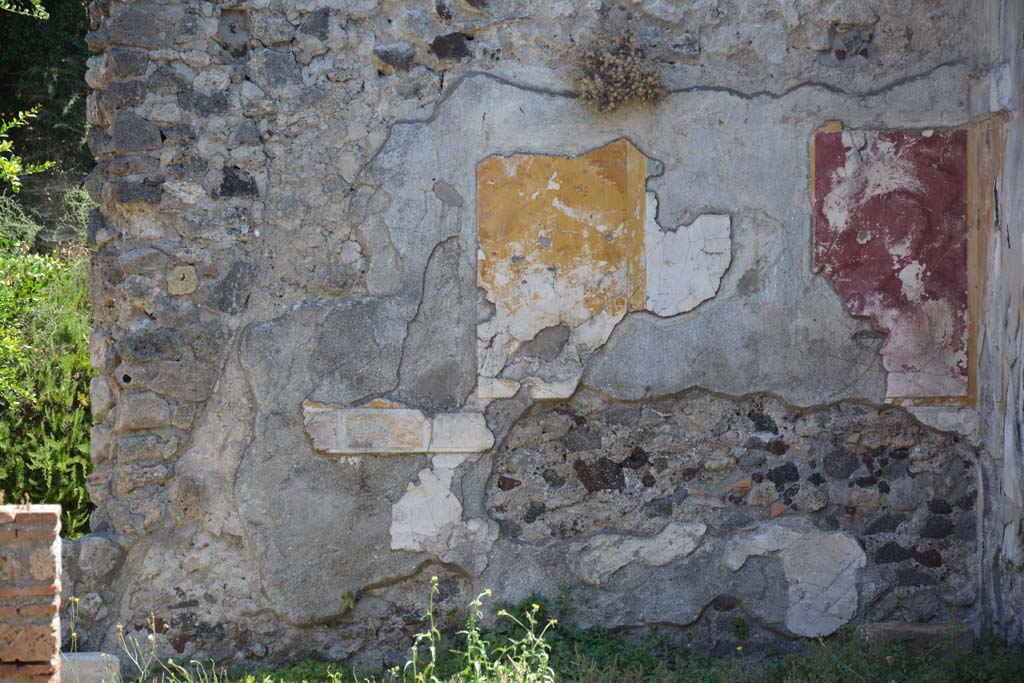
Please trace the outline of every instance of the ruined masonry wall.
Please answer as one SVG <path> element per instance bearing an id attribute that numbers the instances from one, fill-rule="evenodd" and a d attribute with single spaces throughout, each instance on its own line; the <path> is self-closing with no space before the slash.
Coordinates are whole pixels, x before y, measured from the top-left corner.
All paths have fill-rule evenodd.
<path id="1" fill-rule="evenodd" d="M 47 505 L 0 505 L 0 680 L 11 683 L 56 683 L 59 679 L 61 572 L 60 507 Z"/>
<path id="2" fill-rule="evenodd" d="M 1011 0 L 711 0 L 706 2 L 565 0 L 342 0 L 186 2 L 96 0 L 90 7 L 89 144 L 98 161 L 87 187 L 100 206 L 91 218 L 93 331 L 92 534 L 64 545 L 64 591 L 78 597 L 80 647 L 113 649 L 118 625 L 143 638 L 150 612 L 166 625 L 168 655 L 275 661 L 311 655 L 373 669 L 397 663 L 421 624 L 429 577 L 439 576 L 439 610 L 457 612 L 486 587 L 507 601 L 563 593 L 577 621 L 663 634 L 710 652 L 733 652 L 736 619 L 751 630 L 744 652 L 766 652 L 782 639 L 830 634 L 846 623 L 885 619 L 982 622 L 1019 636 L 1020 500 L 1020 305 L 1019 88 L 1019 4 Z M 669 95 L 657 107 L 599 116 L 580 106 L 566 72 L 565 50 L 607 14 L 617 23 L 626 9 L 667 81 Z"/>

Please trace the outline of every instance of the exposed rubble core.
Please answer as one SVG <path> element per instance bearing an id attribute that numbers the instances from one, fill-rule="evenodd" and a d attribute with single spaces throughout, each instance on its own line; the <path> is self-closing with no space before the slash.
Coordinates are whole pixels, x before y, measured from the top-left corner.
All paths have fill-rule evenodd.
<path id="1" fill-rule="evenodd" d="M 275 661 L 308 656 L 377 669 L 395 663 L 419 625 L 430 575 L 439 576 L 441 610 L 457 610 L 486 587 L 507 601 L 569 589 L 577 620 L 644 632 L 657 628 L 714 652 L 729 651 L 730 621 L 742 615 L 765 643 L 899 614 L 907 620 L 990 622 L 998 631 L 1021 638 L 1024 493 L 1021 471 L 1021 260 L 1020 7 L 1010 0 L 790 0 L 630 1 L 639 40 L 665 78 L 668 94 L 656 107 L 597 115 L 572 93 L 565 55 L 574 38 L 623 8 L 592 0 L 414 3 L 395 0 L 187 1 L 97 0 L 91 5 L 89 143 L 98 161 L 87 187 L 100 206 L 91 218 L 93 334 L 92 534 L 64 545 L 64 591 L 80 598 L 77 630 L 81 649 L 114 648 L 117 624 L 143 632 L 151 611 L 165 622 L 174 656 Z M 965 235 L 954 233 L 957 298 L 955 337 L 921 338 L 918 350 L 953 372 L 956 404 L 913 390 L 923 405 L 893 405 L 891 343 L 826 273 L 816 273 L 815 136 L 834 121 L 873 140 L 932 131 L 964 152 L 962 201 Z"/>
<path id="2" fill-rule="evenodd" d="M 523 573 L 558 573 L 562 563 L 586 585 L 575 595 L 590 608 L 582 613 L 595 622 L 623 626 L 641 621 L 686 624 L 696 621 L 710 603 L 726 597 L 738 600 L 744 611 L 770 628 L 805 636 L 829 635 L 854 617 L 902 611 L 910 621 L 939 620 L 952 608 L 971 610 L 977 599 L 975 584 L 977 457 L 963 438 L 926 429 L 901 410 L 846 403 L 801 410 L 766 396 L 735 400 L 700 391 L 641 403 L 610 402 L 584 390 L 567 403 L 532 410 L 518 422 L 497 454 L 486 497 L 488 508 L 522 564 L 533 557 L 539 566 Z M 785 580 L 770 579 L 762 570 L 742 572 L 754 556 L 780 561 Z M 603 614 L 602 601 L 638 602 L 623 614 Z M 660 590 L 674 599 L 657 601 L 652 595 Z M 637 593 L 651 595 L 651 601 L 635 600 Z"/>

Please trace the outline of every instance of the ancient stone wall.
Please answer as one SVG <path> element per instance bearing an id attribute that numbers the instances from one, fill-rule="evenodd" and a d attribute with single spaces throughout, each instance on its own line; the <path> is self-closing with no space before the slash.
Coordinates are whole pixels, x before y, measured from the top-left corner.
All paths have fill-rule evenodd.
<path id="1" fill-rule="evenodd" d="M 116 624 L 142 631 L 154 611 L 178 655 L 275 660 L 310 655 L 372 668 L 395 662 L 420 625 L 430 575 L 439 576 L 441 611 L 459 610 L 484 587 L 506 600 L 567 594 L 576 620 L 640 630 L 655 628 L 711 651 L 732 649 L 733 621 L 748 623 L 754 649 L 782 638 L 830 634 L 848 622 L 884 619 L 968 621 L 1019 634 L 1020 499 L 1020 250 L 1019 6 L 1012 0 L 636 0 L 619 4 L 590 0 L 346 0 L 182 2 L 96 0 L 92 5 L 90 143 L 98 161 L 88 187 L 101 206 L 92 220 L 94 331 L 93 534 L 66 547 L 66 584 L 79 601 L 84 648 L 112 648 Z M 566 67 L 568 47 L 628 11 L 650 58 L 666 76 L 667 98 L 654 107 L 595 114 L 576 98 Z"/>

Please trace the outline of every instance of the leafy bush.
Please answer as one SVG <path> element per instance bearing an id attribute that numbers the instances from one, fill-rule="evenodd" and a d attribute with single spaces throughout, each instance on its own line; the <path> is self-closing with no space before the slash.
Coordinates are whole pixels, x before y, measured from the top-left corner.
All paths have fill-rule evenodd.
<path id="1" fill-rule="evenodd" d="M 18 128 L 26 127 L 31 119 L 38 114 L 40 107 L 36 106 L 28 110 L 17 112 L 13 117 L 7 120 L 0 119 L 0 183 L 4 183 L 15 193 L 19 192 L 22 186 L 22 177 L 30 174 L 39 173 L 52 167 L 54 162 L 48 161 L 33 163 L 27 163 L 14 151 L 13 142 L 10 138 L 10 132 Z"/>
<path id="2" fill-rule="evenodd" d="M 82 250 L 66 252 L 63 257 L 30 253 L 27 246 L 40 230 L 9 197 L 0 195 L 0 490 L 8 500 L 19 500 L 25 493 L 35 502 L 62 504 L 64 533 L 72 538 L 86 531 L 91 508 L 84 484 L 90 470 L 89 443 L 90 432 L 89 391 L 90 370 L 88 344 L 91 321 L 89 306 L 87 256 Z"/>
<path id="3" fill-rule="evenodd" d="M 631 25 L 615 28 L 605 25 L 600 28 L 597 35 L 590 42 L 571 48 L 570 55 L 574 63 L 572 70 L 577 92 L 582 101 L 600 113 L 606 113 L 628 104 L 647 105 L 653 104 L 664 98 L 666 92 L 662 77 L 656 65 L 648 59 L 635 30 Z"/>
<path id="4" fill-rule="evenodd" d="M 83 484 L 90 468 L 89 449 L 90 430 L 88 337 L 91 326 L 86 255 L 81 246 L 91 203 L 81 185 L 93 162 L 86 146 L 85 100 L 88 90 L 84 78 L 89 52 L 83 39 L 89 27 L 87 0 L 0 0 L 0 175 L 0 491 L 9 501 L 27 495 L 35 502 L 62 504 L 65 535 L 76 536 L 87 530 L 90 503 Z"/>
<path id="5" fill-rule="evenodd" d="M 14 14 L 26 16 L 38 19 L 47 19 L 48 15 L 43 5 L 41 0 L 0 0 L 0 10 Z"/>
<path id="6" fill-rule="evenodd" d="M 30 129 L 22 129 L 18 145 L 29 164 L 55 160 L 55 165 L 49 172 L 33 178 L 33 184 L 44 184 L 64 176 L 70 176 L 63 185 L 78 184 L 92 166 L 92 159 L 84 141 L 88 129 L 85 113 L 85 100 L 89 90 L 84 79 L 89 51 L 83 39 L 90 27 L 87 11 L 88 0 L 45 0 L 46 9 L 39 0 L 7 0 L 6 5 L 23 9 L 26 16 L 0 13 L 0 85 L 0 119 L 10 119 L 19 111 L 41 106 Z"/>

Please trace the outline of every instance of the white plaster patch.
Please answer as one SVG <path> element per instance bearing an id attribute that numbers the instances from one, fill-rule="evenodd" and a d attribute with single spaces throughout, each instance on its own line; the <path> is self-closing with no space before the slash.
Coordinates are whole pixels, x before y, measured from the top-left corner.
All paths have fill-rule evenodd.
<path id="1" fill-rule="evenodd" d="M 779 554 L 788 583 L 789 607 L 786 614 L 786 627 L 794 634 L 807 637 L 823 636 L 833 633 L 852 618 L 857 608 L 859 595 L 857 587 L 858 571 L 866 566 L 866 555 L 854 538 L 842 532 L 822 532 L 805 519 L 794 519 L 764 525 L 752 532 L 737 536 L 725 554 L 724 563 L 731 571 L 738 571 L 749 557 Z"/>
<path id="2" fill-rule="evenodd" d="M 956 432 L 965 436 L 972 442 L 976 442 L 978 435 L 979 420 L 978 411 L 974 408 L 946 406 L 906 406 L 907 410 L 917 419 L 924 424 L 939 430 Z"/>
<path id="3" fill-rule="evenodd" d="M 447 537 L 452 526 L 461 522 L 462 505 L 450 490 L 452 471 L 446 468 L 436 473 L 429 468 L 419 471 L 418 484 L 410 484 L 405 494 L 392 508 L 391 549 L 400 550 L 423 551 L 437 548 L 442 537 Z"/>
<path id="4" fill-rule="evenodd" d="M 664 231 L 656 221 L 657 199 L 654 193 L 648 191 L 644 239 L 646 282 L 646 310 L 661 316 L 670 316 L 689 311 L 716 294 L 723 276 L 731 262 L 731 220 L 728 215 L 712 214 L 701 215 L 688 226 L 681 226 L 674 232 Z"/>
<path id="5" fill-rule="evenodd" d="M 650 566 L 662 566 L 678 558 L 688 556 L 696 549 L 707 530 L 707 526 L 700 522 L 671 522 L 659 533 L 653 536 L 641 537 L 618 534 L 598 534 L 576 548 L 576 562 L 574 571 L 585 582 L 594 585 L 604 584 L 612 574 L 628 564 L 637 562 Z"/>
<path id="6" fill-rule="evenodd" d="M 451 489 L 456 468 L 466 457 L 447 454 L 433 457 L 432 468 L 421 469 L 418 475 L 418 483 L 410 483 L 404 495 L 393 505 L 390 535 L 392 549 L 431 553 L 443 561 L 457 563 L 474 573 L 482 572 L 487 563 L 486 553 L 497 537 L 497 530 L 482 519 L 463 520 L 463 506 Z"/>
<path id="7" fill-rule="evenodd" d="M 494 444 L 494 438 L 487 426 L 483 415 L 479 413 L 444 413 L 434 416 L 432 422 L 431 435 L 428 451 L 432 453 L 475 453 L 487 450 Z"/>

